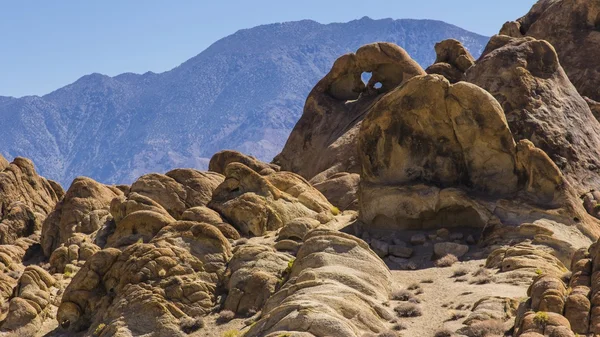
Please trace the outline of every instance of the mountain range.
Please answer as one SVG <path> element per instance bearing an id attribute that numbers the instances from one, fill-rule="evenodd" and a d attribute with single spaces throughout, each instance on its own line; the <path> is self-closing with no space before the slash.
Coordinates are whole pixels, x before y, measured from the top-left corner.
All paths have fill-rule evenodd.
<path id="1" fill-rule="evenodd" d="M 159 74 L 151 72 L 143 74 L 126 73 L 112 77 L 96 73 L 84 76 L 75 82 L 44 96 L 0 97 L 0 124 L 4 126 L 0 138 L 0 153 L 9 159 L 18 156 L 25 156 L 33 160 L 41 174 L 68 187 L 76 176 L 87 176 L 104 183 L 131 183 L 133 179 L 149 172 L 164 172 L 176 167 L 206 168 L 211 155 L 222 149 L 235 149 L 269 162 L 282 148 L 291 130 L 301 115 L 305 99 L 311 89 L 327 72 L 336 58 L 365 44 L 379 41 L 392 42 L 402 47 L 424 68 L 435 61 L 434 43 L 452 37 L 462 42 L 476 58 L 480 55 L 489 38 L 440 21 L 401 19 L 374 20 L 366 17 L 346 23 L 321 24 L 310 20 L 265 25 L 239 31 L 214 43 L 204 51 L 173 69 Z"/>

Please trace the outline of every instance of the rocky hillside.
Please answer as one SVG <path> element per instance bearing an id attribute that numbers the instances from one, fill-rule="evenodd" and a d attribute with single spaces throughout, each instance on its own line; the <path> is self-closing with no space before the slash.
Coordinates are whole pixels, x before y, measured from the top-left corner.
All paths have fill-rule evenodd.
<path id="1" fill-rule="evenodd" d="M 582 70 L 572 60 L 577 52 L 600 51 L 600 34 L 593 20 L 585 24 L 580 18 L 600 18 L 600 7 L 583 0 L 540 0 L 526 16 L 503 27 L 500 34 L 492 37 L 478 60 L 458 40 L 446 40 L 431 46 L 437 58 L 424 70 L 406 50 L 392 43 L 370 43 L 338 58 L 309 94 L 302 115 L 281 152 L 271 164 L 233 150 L 219 151 L 210 158 L 207 171 L 180 169 L 142 175 L 130 185 L 106 185 L 85 177 L 76 178 L 66 192 L 56 183 L 38 175 L 29 159 L 18 158 L 10 163 L 0 155 L 0 333 L 7 336 L 196 337 L 571 337 L 600 335 L 600 174 L 597 162 L 600 149 L 600 122 L 594 117 L 595 99 L 581 95 L 589 89 L 584 83 L 596 81 L 595 72 Z M 577 41 L 585 41 L 581 48 L 562 54 L 550 42 L 529 36 L 523 26 L 547 19 L 546 14 L 568 20 L 558 33 L 551 24 L 538 28 L 550 37 L 569 31 Z M 592 77 L 579 83 L 570 77 L 583 73 Z M 373 73 L 365 85 L 363 72 Z"/>
<path id="2" fill-rule="evenodd" d="M 312 87 L 328 70 L 331 64 L 339 55 L 355 50 L 363 44 L 379 41 L 391 42 L 403 46 L 423 67 L 433 62 L 436 53 L 429 47 L 442 39 L 455 38 L 463 42 L 474 55 L 479 55 L 488 39 L 442 22 L 422 20 L 374 20 L 364 18 L 353 22 L 325 25 L 310 21 L 268 25 L 240 31 L 217 42 L 195 57 L 166 73 L 126 74 L 112 77 L 96 74 L 85 76 L 74 83 L 42 97 L 0 98 L 0 124 L 5 126 L 0 136 L 1 152 L 5 157 L 27 156 L 34 161 L 42 174 L 67 186 L 76 176 L 85 175 L 106 183 L 130 183 L 142 174 L 180 167 L 206 168 L 212 154 L 223 149 L 235 149 L 269 161 L 281 150 L 291 130 L 301 114 L 305 99 Z"/>

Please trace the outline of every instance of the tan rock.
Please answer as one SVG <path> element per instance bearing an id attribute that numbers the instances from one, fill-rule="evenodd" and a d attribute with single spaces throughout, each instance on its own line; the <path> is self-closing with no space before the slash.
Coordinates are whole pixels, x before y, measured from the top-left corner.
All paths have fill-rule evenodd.
<path id="1" fill-rule="evenodd" d="M 387 320 L 391 319 L 391 314 L 380 303 L 388 299 L 390 291 L 390 273 L 385 265 L 368 247 L 364 242 L 350 235 L 326 230 L 314 230 L 307 235 L 294 263 L 288 280 L 281 289 L 268 300 L 263 309 L 261 319 L 246 332 L 245 337 L 274 336 L 289 333 L 311 336 L 343 336 L 354 337 L 363 336 L 366 332 L 379 333 L 387 330 Z"/>
<path id="2" fill-rule="evenodd" d="M 2 158 L 0 173 L 0 244 L 10 244 L 14 242 L 20 237 L 29 235 L 41 229 L 42 222 L 52 210 L 64 192 L 60 186 L 41 177 L 36 173 L 33 163 L 27 159 L 18 157 L 11 163 L 7 165 L 6 160 Z"/>
<path id="3" fill-rule="evenodd" d="M 314 88 L 307 99 L 303 114 L 293 130 L 282 152 L 274 159 L 274 163 L 281 166 L 282 170 L 292 171 L 308 179 L 312 178 L 321 172 L 328 171 L 328 176 L 341 172 L 359 173 L 359 166 L 356 139 L 361 122 L 370 106 L 381 98 L 385 94 L 415 76 L 425 74 L 424 70 L 401 48 L 391 43 L 374 43 L 362 47 L 355 53 L 346 54 L 337 60 L 330 71 Z M 361 79 L 362 72 L 371 72 L 371 78 L 366 87 Z M 375 88 L 375 83 L 381 83 L 381 88 Z"/>
<path id="4" fill-rule="evenodd" d="M 228 265 L 228 272 L 231 276 L 227 281 L 227 288 L 229 291 L 224 308 L 233 312 L 243 314 L 260 311 L 267 300 L 277 289 L 279 282 L 287 268 L 289 262 L 293 263 L 293 257 L 288 254 L 280 253 L 269 247 L 262 245 L 255 245 L 249 244 L 241 246 L 235 248 L 233 256 Z"/>
<path id="5" fill-rule="evenodd" d="M 243 164 L 260 174 L 270 174 L 280 170 L 277 165 L 265 163 L 251 156 L 245 155 L 237 151 L 228 150 L 224 150 L 213 155 L 209 163 L 209 170 L 223 175 L 228 164 L 236 162 Z"/>
<path id="6" fill-rule="evenodd" d="M 594 117 L 585 101 L 571 83 L 562 67 L 555 50 L 549 42 L 530 38 L 515 38 L 507 40 L 505 36 L 496 36 L 501 42 L 489 42 L 497 49 L 487 46 L 485 55 L 468 71 L 467 80 L 489 91 L 498 101 L 504 109 L 508 123 L 516 141 L 527 139 L 549 156 L 579 193 L 587 192 L 590 187 L 600 186 L 600 124 Z M 544 176 L 553 175 L 553 184 L 560 180 L 556 174 L 548 172 Z M 542 163 L 543 168 L 549 166 Z"/>
<path id="7" fill-rule="evenodd" d="M 438 74 L 443 76 L 451 83 L 455 83 L 465 80 L 465 73 L 475 62 L 475 60 L 462 44 L 462 43 L 454 39 L 448 39 L 435 44 L 436 58 L 435 63 L 426 69 L 427 74 Z"/>
<path id="8" fill-rule="evenodd" d="M 122 196 L 122 192 L 114 187 L 101 184 L 89 178 L 83 177 L 78 177 L 73 182 L 63 198 L 45 220 L 42 229 L 41 241 L 44 254 L 48 257 L 62 244 L 64 244 L 77 233 L 89 235 L 94 233 L 112 219 L 109 209 L 112 200 L 117 197 Z"/>
<path id="9" fill-rule="evenodd" d="M 600 7 L 595 1 L 579 0 L 539 0 L 531 9 L 529 13 L 508 26 L 516 27 L 512 29 L 504 28 L 500 33 L 520 37 L 524 35 L 547 41 L 555 47 L 564 68 L 570 79 L 581 94 L 600 102 L 600 59 L 590 56 L 596 54 L 600 47 L 600 34 L 598 30 L 600 13 Z"/>
<path id="10" fill-rule="evenodd" d="M 210 207 L 216 210 L 227 219 L 244 235 L 261 235 L 266 232 L 281 228 L 294 219 L 306 217 L 317 219 L 321 222 L 329 221 L 334 215 L 335 209 L 320 192 L 315 189 L 303 178 L 290 172 L 276 172 L 267 176 L 262 176 L 240 163 L 230 163 L 225 170 L 226 179 L 214 192 Z"/>

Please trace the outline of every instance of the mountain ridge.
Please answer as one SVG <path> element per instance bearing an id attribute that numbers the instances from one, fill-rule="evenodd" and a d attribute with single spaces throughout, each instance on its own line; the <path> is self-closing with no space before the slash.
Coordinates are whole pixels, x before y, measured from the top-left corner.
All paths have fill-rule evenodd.
<path id="1" fill-rule="evenodd" d="M 1 152 L 5 157 L 26 156 L 32 158 L 42 174 L 67 186 L 77 175 L 85 175 L 106 183 L 129 183 L 136 177 L 149 172 L 166 171 L 174 167 L 206 168 L 210 156 L 221 149 L 232 148 L 268 161 L 281 149 L 291 129 L 300 116 L 306 95 L 337 57 L 367 43 L 386 41 L 399 44 L 424 67 L 435 60 L 434 43 L 447 38 L 458 38 L 478 56 L 487 41 L 487 37 L 465 31 L 456 26 L 433 20 L 391 19 L 374 20 L 364 18 L 346 23 L 323 24 L 310 20 L 270 24 L 241 30 L 212 44 L 202 52 L 170 70 L 161 73 L 147 72 L 143 74 L 127 73 L 111 76 L 95 73 L 83 76 L 76 81 L 42 96 L 27 96 L 20 98 L 0 98 L 0 122 L 13 126 L 7 134 L 0 135 Z"/>

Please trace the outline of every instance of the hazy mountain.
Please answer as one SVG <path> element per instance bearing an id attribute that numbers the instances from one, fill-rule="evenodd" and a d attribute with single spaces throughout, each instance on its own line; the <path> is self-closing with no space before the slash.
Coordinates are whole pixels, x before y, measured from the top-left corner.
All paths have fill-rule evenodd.
<path id="1" fill-rule="evenodd" d="M 175 167 L 205 168 L 211 155 L 221 149 L 236 149 L 268 161 L 282 148 L 290 131 L 301 114 L 305 98 L 312 87 L 329 69 L 336 58 L 365 44 L 378 41 L 393 42 L 405 48 L 414 59 L 426 67 L 435 60 L 434 43 L 447 38 L 457 38 L 477 57 L 489 39 L 440 21 L 422 20 L 375 20 L 364 18 L 346 23 L 322 24 L 309 20 L 266 25 L 240 31 L 216 42 L 203 52 L 171 70 L 160 74 L 149 72 L 142 75 L 127 73 L 113 77 L 97 74 L 88 75 L 71 84 L 42 97 L 32 96 L 18 98 L 0 97 L 0 152 L 8 158 L 23 156 L 33 159 L 42 174 L 67 186 L 75 176 L 84 175 L 106 183 L 127 183 L 147 172 L 164 172 Z"/>

